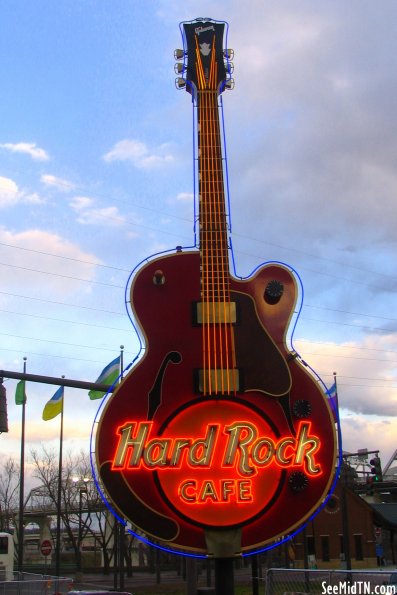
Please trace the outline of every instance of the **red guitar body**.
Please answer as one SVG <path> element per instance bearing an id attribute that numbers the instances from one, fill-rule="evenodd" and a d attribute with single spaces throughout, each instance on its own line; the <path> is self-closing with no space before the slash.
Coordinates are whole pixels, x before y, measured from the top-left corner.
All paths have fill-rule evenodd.
<path id="1" fill-rule="evenodd" d="M 241 550 L 246 550 L 292 532 L 296 526 L 313 513 L 328 492 L 335 460 L 335 433 L 330 410 L 320 388 L 296 357 L 286 348 L 285 335 L 296 303 L 297 291 L 295 279 L 287 268 L 271 264 L 264 266 L 252 277 L 246 280 L 230 279 L 232 295 L 238 305 L 239 321 L 234 327 L 238 364 L 244 374 L 244 389 L 237 396 L 207 399 L 194 392 L 194 374 L 202 365 L 202 328 L 193 322 L 194 304 L 200 300 L 200 256 L 198 252 L 179 253 L 156 259 L 143 267 L 135 277 L 131 290 L 131 300 L 134 311 L 145 338 L 146 348 L 140 361 L 119 386 L 107 404 L 97 434 L 97 465 L 111 502 L 123 517 L 130 519 L 148 536 L 177 548 L 206 552 L 205 532 L 202 526 L 188 520 L 160 497 L 158 473 L 149 470 L 138 476 L 135 470 L 113 471 L 112 465 L 119 440 L 119 429 L 124 421 L 149 419 L 150 398 L 158 378 L 158 402 L 153 417 L 153 428 L 157 434 L 178 411 L 186 409 L 187 415 L 195 416 L 195 408 L 205 401 L 209 415 L 217 415 L 235 401 L 242 401 L 255 412 L 265 410 L 279 436 L 291 435 L 303 418 L 310 420 L 312 434 L 321 436 L 322 449 L 317 454 L 316 462 L 322 469 L 321 478 L 309 479 L 309 485 L 295 490 L 291 482 L 300 480 L 298 472 L 293 468 L 282 470 L 278 478 L 277 497 L 270 500 L 265 510 L 261 509 L 247 530 L 242 526 Z M 284 294 L 277 304 L 269 304 L 265 298 L 265 289 L 274 279 L 283 283 Z M 172 359 L 167 360 L 168 354 L 179 354 Z M 279 394 L 286 395 L 283 402 Z M 230 508 L 238 506 L 232 502 Z"/>

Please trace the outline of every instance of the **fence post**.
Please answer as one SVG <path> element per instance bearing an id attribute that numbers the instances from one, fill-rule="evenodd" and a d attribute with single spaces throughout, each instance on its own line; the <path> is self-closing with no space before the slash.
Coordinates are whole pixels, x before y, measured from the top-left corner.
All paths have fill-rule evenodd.
<path id="1" fill-rule="evenodd" d="M 267 569 L 266 573 L 265 590 L 266 595 L 273 595 L 273 573 L 272 569 Z"/>

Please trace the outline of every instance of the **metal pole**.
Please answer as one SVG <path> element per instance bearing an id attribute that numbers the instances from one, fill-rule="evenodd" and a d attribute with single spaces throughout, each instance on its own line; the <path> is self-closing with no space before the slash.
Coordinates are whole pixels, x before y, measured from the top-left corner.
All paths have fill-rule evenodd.
<path id="1" fill-rule="evenodd" d="M 112 391 L 111 385 L 104 384 L 93 382 L 79 381 L 70 379 L 66 379 L 63 375 L 61 378 L 55 377 L 32 374 L 15 372 L 6 370 L 0 370 L 0 378 L 5 378 L 16 379 L 46 384 L 51 384 L 60 386 L 90 390 L 96 390 L 102 392 Z"/>
<path id="2" fill-rule="evenodd" d="M 215 587 L 216 595 L 234 595 L 234 558 L 215 558 Z"/>
<path id="3" fill-rule="evenodd" d="M 78 537 L 78 548 L 77 565 L 77 569 L 79 573 L 81 573 L 82 567 L 81 545 L 82 539 L 82 489 L 80 485 L 79 490 L 79 516 Z"/>
<path id="4" fill-rule="evenodd" d="M 120 591 L 124 591 L 125 587 L 125 566 L 124 562 L 125 556 L 125 527 L 124 523 L 121 523 L 119 529 L 119 566 L 120 582 L 119 580 Z"/>
<path id="5" fill-rule="evenodd" d="M 120 591 L 124 591 L 125 587 L 125 523 L 121 521 L 119 529 L 119 585 Z M 124 351 L 124 346 L 120 344 L 120 383 L 124 375 L 123 374 L 124 363 L 123 359 Z"/>
<path id="6" fill-rule="evenodd" d="M 55 572 L 56 576 L 60 576 L 60 563 L 61 541 L 61 509 L 62 501 L 61 503 L 62 495 L 62 474 L 63 442 L 63 425 L 64 403 L 63 399 L 61 414 L 60 440 L 59 451 L 58 479 L 57 509 L 57 518 L 56 541 L 56 568 Z"/>
<path id="7" fill-rule="evenodd" d="M 119 529 L 118 520 L 114 516 L 114 525 L 113 548 L 113 561 L 114 565 L 113 584 L 114 590 L 117 591 L 118 589 L 118 570 L 119 562 L 118 564 L 119 548 L 118 550 L 119 542 Z"/>
<path id="8" fill-rule="evenodd" d="M 258 559 L 258 555 L 256 554 L 252 556 L 252 595 L 259 595 L 259 578 Z"/>
<path id="9" fill-rule="evenodd" d="M 26 398 L 25 387 L 24 390 L 24 396 L 22 406 L 21 450 L 20 465 L 20 479 L 19 502 L 19 517 L 18 540 L 18 571 L 20 574 L 23 570 L 24 538 L 24 521 L 23 517 L 24 511 L 24 471 L 25 449 L 25 416 Z M 26 358 L 24 356 L 23 373 L 26 374 Z"/>
<path id="10" fill-rule="evenodd" d="M 342 520 L 343 540 L 345 561 L 347 570 L 351 570 L 350 542 L 348 513 L 347 494 L 347 489 L 346 484 L 347 482 L 346 471 L 342 480 L 341 491 L 342 499 L 341 497 Z"/>

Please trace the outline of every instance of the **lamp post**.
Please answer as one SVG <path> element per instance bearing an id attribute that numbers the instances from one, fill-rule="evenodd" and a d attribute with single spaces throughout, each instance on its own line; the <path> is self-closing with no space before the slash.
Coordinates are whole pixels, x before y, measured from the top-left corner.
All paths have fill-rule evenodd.
<path id="1" fill-rule="evenodd" d="M 82 495 L 88 493 L 87 486 L 88 478 L 80 478 L 76 477 L 72 479 L 76 486 L 78 485 L 79 495 L 78 523 L 78 532 L 77 565 L 77 571 L 81 576 L 82 570 L 82 515 Z"/>

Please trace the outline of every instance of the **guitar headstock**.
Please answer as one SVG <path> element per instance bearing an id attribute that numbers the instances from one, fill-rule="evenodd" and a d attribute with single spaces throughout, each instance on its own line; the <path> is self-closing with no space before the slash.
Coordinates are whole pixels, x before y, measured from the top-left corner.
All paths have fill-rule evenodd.
<path id="1" fill-rule="evenodd" d="M 176 80 L 177 89 L 184 88 L 194 96 L 200 91 L 216 91 L 221 94 L 223 90 L 233 88 L 234 82 L 231 76 L 233 65 L 230 61 L 233 55 L 233 50 L 224 49 L 224 40 L 227 36 L 227 23 L 210 19 L 197 19 L 193 21 L 181 23 L 180 27 L 182 32 L 183 50 L 175 50 L 174 57 L 178 61 L 175 67 L 176 73 L 180 75 Z"/>

